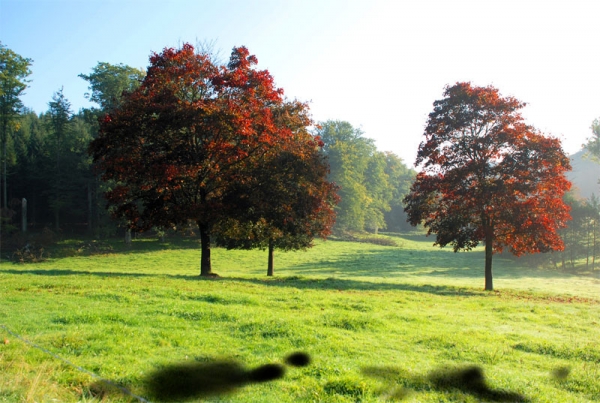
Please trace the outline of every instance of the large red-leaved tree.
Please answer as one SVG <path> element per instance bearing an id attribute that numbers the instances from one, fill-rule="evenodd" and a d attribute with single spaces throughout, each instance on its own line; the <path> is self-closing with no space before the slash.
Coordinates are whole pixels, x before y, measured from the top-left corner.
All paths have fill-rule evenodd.
<path id="1" fill-rule="evenodd" d="M 201 243 L 201 276 L 212 276 L 210 253 L 210 238 L 219 223 L 243 213 L 238 207 L 227 202 L 240 184 L 252 182 L 252 172 L 265 163 L 265 157 L 282 145 L 299 141 L 285 119 L 279 119 L 276 112 L 289 103 L 283 96 L 283 90 L 276 88 L 268 71 L 255 69 L 258 60 L 244 47 L 234 48 L 227 66 L 216 66 L 207 54 L 196 54 L 192 45 L 184 44 L 180 49 L 166 48 L 159 54 L 152 54 L 146 76 L 140 86 L 130 93 L 124 94 L 122 103 L 102 119 L 99 137 L 90 144 L 90 152 L 103 178 L 117 184 L 106 195 L 114 216 L 127 218 L 131 229 L 141 231 L 156 226 L 168 228 L 193 220 L 198 225 Z"/>
<path id="2" fill-rule="evenodd" d="M 568 206 L 563 202 L 563 194 L 570 189 L 570 183 L 565 177 L 565 172 L 570 169 L 569 159 L 562 150 L 559 140 L 544 135 L 525 123 L 519 111 L 525 104 L 512 97 L 502 97 L 494 87 L 476 87 L 467 82 L 445 87 L 444 98 L 434 102 L 434 110 L 430 113 L 424 134 L 425 140 L 420 144 L 416 164 L 421 170 L 404 201 L 409 222 L 413 225 L 423 224 L 428 230 L 428 234 L 436 234 L 436 244 L 441 247 L 451 244 L 455 251 L 472 249 L 483 241 L 485 245 L 485 290 L 493 290 L 492 256 L 507 247 L 516 256 L 526 253 L 537 253 L 563 249 L 563 243 L 557 232 L 570 219 Z"/>

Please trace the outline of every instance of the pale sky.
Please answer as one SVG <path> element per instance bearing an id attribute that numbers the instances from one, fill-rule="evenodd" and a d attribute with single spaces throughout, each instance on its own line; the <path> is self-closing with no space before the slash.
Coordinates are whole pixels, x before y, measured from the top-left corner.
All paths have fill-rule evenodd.
<path id="1" fill-rule="evenodd" d="M 504 95 L 511 95 L 529 104 L 523 111 L 528 123 L 546 133 L 561 138 L 566 153 L 576 153 L 591 134 L 590 125 L 600 114 L 600 0 L 502 0 L 434 0 L 428 1 L 380 0 L 100 0 L 0 0 L 0 41 L 18 54 L 33 59 L 31 82 L 23 99 L 24 104 L 39 113 L 47 110 L 53 94 L 62 87 L 74 111 L 93 105 L 83 97 L 88 85 L 77 74 L 88 74 L 98 62 L 119 63 L 146 69 L 150 53 L 187 42 L 214 41 L 225 60 L 234 46 L 246 46 L 259 60 L 258 68 L 268 69 L 288 97 L 310 102 L 315 121 L 345 120 L 365 131 L 365 137 L 375 139 L 379 150 L 394 152 L 412 166 L 434 100 L 442 98 L 444 85 L 466 80 L 480 86 L 493 85 Z"/>

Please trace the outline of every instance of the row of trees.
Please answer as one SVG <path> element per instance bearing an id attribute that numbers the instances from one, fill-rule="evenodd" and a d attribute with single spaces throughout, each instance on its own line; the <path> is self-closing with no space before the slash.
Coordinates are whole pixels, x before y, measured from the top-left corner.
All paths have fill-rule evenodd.
<path id="1" fill-rule="evenodd" d="M 579 200 L 575 199 L 569 200 L 571 211 L 572 220 L 568 223 L 568 227 L 562 230 L 560 234 L 565 244 L 565 249 L 559 254 L 560 260 L 560 264 L 563 269 L 576 269 L 576 261 L 585 260 L 585 270 L 595 270 L 600 256 L 600 202 L 594 195 L 588 200 Z M 555 266 L 558 266 L 558 262 L 554 259 Z"/>
<path id="2" fill-rule="evenodd" d="M 7 218 L 14 217 L 11 221 L 6 220 L 4 230 L 10 232 L 22 219 L 21 201 L 24 197 L 27 201 L 27 222 L 34 228 L 48 226 L 58 230 L 64 226 L 69 227 L 90 221 L 93 203 L 92 194 L 94 180 L 87 151 L 87 146 L 92 137 L 93 120 L 84 112 L 75 115 L 71 112 L 69 104 L 60 90 L 55 94 L 47 112 L 37 115 L 31 111 L 26 111 L 20 117 L 20 127 L 14 133 L 11 143 L 12 147 L 8 156 L 8 178 L 7 183 L 8 205 L 2 209 Z"/>
<path id="3" fill-rule="evenodd" d="M 555 267 L 559 267 L 565 270 L 575 270 L 583 266 L 586 270 L 595 270 L 600 260 L 600 199 L 593 193 L 589 199 L 580 199 L 567 194 L 566 201 L 571 209 L 570 213 L 572 220 L 567 223 L 567 227 L 559 231 L 565 245 L 564 250 L 551 255 L 550 259 Z M 584 156 L 600 164 L 600 119 L 595 119 L 590 126 L 591 135 L 583 146 L 585 151 Z M 600 181 L 597 188 L 600 195 Z M 600 170 L 600 165 L 595 169 Z"/>
<path id="4" fill-rule="evenodd" d="M 3 204 L 5 213 L 14 219 L 4 221 L 15 229 L 20 220 L 20 204 L 23 197 L 28 200 L 28 222 L 30 227 L 37 229 L 47 226 L 59 231 L 79 232 L 86 231 L 96 236 L 107 236 L 116 229 L 106 214 L 102 194 L 111 188 L 98 180 L 92 171 L 92 163 L 87 151 L 88 145 L 99 133 L 98 119 L 121 105 L 122 94 L 134 91 L 144 79 L 146 72 L 128 66 L 99 63 L 90 74 L 79 75 L 90 84 L 89 99 L 98 104 L 98 108 L 82 109 L 75 113 L 61 90 L 57 91 L 50 102 L 48 110 L 38 115 L 17 102 L 12 114 L 13 130 L 4 137 L 4 177 L 3 192 L 6 200 Z M 392 153 L 378 151 L 371 139 L 365 138 L 362 131 L 351 126 L 348 122 L 330 121 L 319 124 L 313 134 L 320 136 L 324 144 L 321 152 L 326 155 L 330 166 L 329 180 L 337 184 L 342 201 L 336 208 L 337 218 L 335 229 L 341 231 L 374 231 L 384 228 L 391 230 L 407 229 L 401 199 L 406 193 L 415 173 L 406 166 L 401 159 Z M 18 57 L 11 53 L 5 59 Z M 29 73 L 28 66 L 21 79 Z"/>
<path id="5" fill-rule="evenodd" d="M 257 60 L 243 48 L 234 49 L 228 66 L 217 66 L 206 52 L 197 53 L 189 44 L 179 49 L 166 49 L 160 54 L 154 54 L 147 72 L 122 65 L 98 64 L 90 74 L 79 75 L 89 83 L 90 93 L 85 95 L 99 106 L 74 113 L 61 88 L 54 95 L 47 111 L 38 115 L 17 102 L 11 115 L 12 129 L 3 148 L 6 203 L 2 207 L 5 234 L 16 231 L 21 219 L 21 200 L 28 199 L 27 222 L 30 229 L 53 228 L 57 231 L 87 232 L 96 236 L 109 236 L 120 226 L 139 231 L 171 228 L 195 221 L 203 241 L 203 274 L 210 274 L 210 239 L 230 248 L 264 247 L 269 249 L 269 274 L 272 270 L 272 248 L 295 249 L 310 246 L 314 235 L 327 236 L 334 223 L 334 208 L 338 218 L 336 230 L 354 231 L 403 228 L 401 197 L 406 193 L 413 174 L 395 154 L 378 152 L 372 140 L 346 122 L 327 122 L 313 126 L 306 104 L 285 99 L 281 90 L 274 87 L 269 72 L 254 69 Z M 19 78 L 24 85 L 29 69 Z M 4 59 L 19 57 L 11 52 Z M 31 60 L 24 59 L 28 69 Z"/>
<path id="6" fill-rule="evenodd" d="M 153 227 L 169 228 L 194 222 L 199 230 L 201 246 L 201 276 L 211 276 L 211 237 L 231 239 L 231 247 L 261 247 L 267 242 L 271 257 L 274 246 L 289 248 L 308 247 L 315 236 L 327 237 L 334 221 L 333 207 L 337 200 L 335 185 L 327 181 L 327 165 L 319 149 L 322 142 L 307 131 L 312 124 L 306 103 L 284 99 L 283 90 L 276 88 L 269 71 L 256 69 L 257 60 L 245 47 L 234 48 L 227 66 L 218 66 L 207 53 L 196 53 L 191 45 L 185 44 L 179 49 L 169 48 L 151 56 L 146 76 L 137 89 L 124 93 L 120 105 L 110 111 L 101 119 L 99 134 L 90 144 L 90 153 L 105 182 L 115 184 L 106 194 L 113 216 L 125 219 L 129 229 L 145 232 Z"/>
<path id="7" fill-rule="evenodd" d="M 13 81 L 3 79 L 3 104 L 2 160 L 3 188 L 2 222 L 13 223 L 21 196 L 31 200 L 28 216 L 33 224 L 52 222 L 57 230 L 83 222 L 87 230 L 98 234 L 103 226 L 110 229 L 102 195 L 106 196 L 112 217 L 131 230 L 165 229 L 193 222 L 198 226 L 202 247 L 201 274 L 210 275 L 210 238 L 229 248 L 268 247 L 271 275 L 273 248 L 294 249 L 310 246 L 314 236 L 327 236 L 334 225 L 339 232 L 403 228 L 405 217 L 413 225 L 422 224 L 437 236 L 436 245 L 452 244 L 455 250 L 469 249 L 483 241 L 486 246 L 486 289 L 492 289 L 491 258 L 506 247 L 516 255 L 564 249 L 560 235 L 571 249 L 571 266 L 583 243 L 593 268 L 596 255 L 596 228 L 595 209 L 572 200 L 574 216 L 571 227 L 563 229 L 570 218 L 563 196 L 570 186 L 564 175 L 570 164 L 558 141 L 544 136 L 523 122 L 519 110 L 525 105 L 512 97 L 502 98 L 494 87 L 472 87 L 469 82 L 446 87 L 445 98 L 435 102 L 416 161 L 422 170 L 416 177 L 395 154 L 378 152 L 372 140 L 346 122 L 327 121 L 313 127 L 306 104 L 286 99 L 267 70 L 256 70 L 257 59 L 244 48 L 234 48 L 227 66 L 217 64 L 208 52 L 196 52 L 190 44 L 178 49 L 167 49 L 151 56 L 147 72 L 120 65 L 98 64 L 89 75 L 79 75 L 91 84 L 89 98 L 101 107 L 73 112 L 61 89 L 53 97 L 47 112 L 38 115 L 24 108 L 20 102 L 30 62 L 2 47 L 2 58 L 19 62 L 16 70 L 3 67 L 4 76 L 12 74 Z M 598 135 L 590 140 L 589 149 L 594 153 Z M 562 266 L 568 260 L 563 251 Z"/>
<path id="8" fill-rule="evenodd" d="M 107 188 L 93 172 L 91 159 L 88 153 L 89 144 L 98 134 L 98 119 L 121 98 L 122 92 L 138 85 L 145 72 L 122 65 L 112 66 L 101 62 L 89 76 L 80 76 L 89 81 L 92 92 L 88 96 L 102 107 L 81 110 L 75 114 L 61 89 L 56 92 L 48 104 L 48 110 L 38 115 L 18 102 L 12 102 L 16 105 L 9 119 L 13 124 L 7 134 L 3 149 L 3 178 L 2 189 L 5 196 L 1 206 L 3 233 L 11 233 L 20 228 L 21 224 L 26 222 L 29 229 L 38 230 L 46 227 L 78 234 L 85 231 L 96 236 L 108 236 L 116 231 L 116 224 L 111 222 L 102 194 Z M 19 57 L 3 46 L 2 62 Z M 27 200 L 26 220 L 21 216 L 23 199 Z"/>
<path id="9" fill-rule="evenodd" d="M 365 138 L 362 130 L 352 127 L 350 123 L 342 121 L 328 121 L 320 124 L 316 132 L 324 143 L 323 152 L 327 157 L 330 167 L 330 179 L 339 186 L 340 201 L 337 207 L 336 229 L 341 232 L 350 231 L 367 231 L 377 233 L 380 228 L 392 231 L 401 231 L 411 228 L 407 225 L 402 199 L 408 192 L 416 172 L 408 168 L 398 156 L 390 152 L 377 151 L 373 139 Z"/>

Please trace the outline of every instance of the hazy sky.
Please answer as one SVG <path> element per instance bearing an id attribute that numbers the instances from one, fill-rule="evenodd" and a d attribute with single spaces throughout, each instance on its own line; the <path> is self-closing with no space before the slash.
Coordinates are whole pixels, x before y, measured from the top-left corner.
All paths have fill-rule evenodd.
<path id="1" fill-rule="evenodd" d="M 366 137 L 375 139 L 379 150 L 395 152 L 410 165 L 414 162 L 427 116 L 435 99 L 441 99 L 444 85 L 468 80 L 477 85 L 495 85 L 503 95 L 511 95 L 529 104 L 522 112 L 529 123 L 543 131 L 561 138 L 567 153 L 577 152 L 590 134 L 590 124 L 600 114 L 600 0 L 436 1 L 304 0 L 0 0 L 0 41 L 18 54 L 33 59 L 31 83 L 22 101 L 38 113 L 46 110 L 54 92 L 62 87 L 74 110 L 92 105 L 84 97 L 88 84 L 77 75 L 88 74 L 98 61 L 147 68 L 149 54 L 186 42 L 214 41 L 225 60 L 233 47 L 243 45 L 259 58 L 259 68 L 267 68 L 288 97 L 310 102 L 314 120 L 345 120 L 364 131 Z"/>

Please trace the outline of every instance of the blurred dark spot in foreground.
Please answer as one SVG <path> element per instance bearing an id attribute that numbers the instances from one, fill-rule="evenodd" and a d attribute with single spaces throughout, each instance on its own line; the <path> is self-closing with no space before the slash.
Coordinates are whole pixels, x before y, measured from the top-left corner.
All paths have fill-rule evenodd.
<path id="1" fill-rule="evenodd" d="M 265 364 L 247 371 L 240 363 L 233 361 L 214 361 L 212 362 L 180 363 L 167 366 L 152 373 L 147 377 L 145 383 L 148 397 L 154 400 L 168 402 L 202 398 L 233 393 L 238 389 L 249 384 L 267 382 L 282 378 L 286 370 L 284 365 L 276 363 Z M 310 364 L 310 358 L 308 354 L 299 352 L 286 357 L 286 363 L 293 366 L 304 366 Z"/>
<path id="2" fill-rule="evenodd" d="M 277 363 L 264 364 L 248 371 L 238 361 L 215 361 L 206 362 L 187 362 L 166 366 L 151 373 L 145 380 L 145 390 L 151 400 L 167 402 L 191 400 L 230 394 L 242 387 L 251 384 L 267 382 L 280 379 L 285 375 L 286 369 L 285 365 Z M 423 387 L 427 389 L 433 388 L 442 391 L 458 391 L 471 395 L 480 401 L 497 402 L 531 402 L 529 398 L 518 393 L 501 389 L 494 389 L 488 386 L 482 368 L 475 366 L 469 366 L 437 369 L 426 375 L 414 375 L 402 368 L 382 366 L 383 367 L 364 367 L 361 372 L 368 377 L 374 378 L 385 384 L 389 385 L 380 390 L 381 397 L 388 401 L 398 401 L 406 398 L 415 391 L 398 385 L 399 382 L 407 381 L 415 386 L 417 390 Z M 123 391 L 122 387 L 99 382 L 89 386 L 88 392 L 93 398 L 102 399 L 119 390 Z M 312 358 L 304 352 L 296 352 L 285 357 L 285 364 L 297 367 L 308 366 Z M 555 380 L 564 381 L 570 374 L 570 367 L 558 367 L 550 373 Z"/>
<path id="3" fill-rule="evenodd" d="M 570 368 L 568 367 L 557 367 L 559 368 L 555 368 L 552 372 L 552 376 L 557 380 L 564 380 L 569 376 L 570 372 Z"/>
<path id="4" fill-rule="evenodd" d="M 529 402 L 530 399 L 518 393 L 499 389 L 493 389 L 488 386 L 482 369 L 476 366 L 469 366 L 465 367 L 438 369 L 428 374 L 425 378 L 418 376 L 412 376 L 405 371 L 399 368 L 387 367 L 367 367 L 362 370 L 364 375 L 375 378 L 385 382 L 393 382 L 402 379 L 408 379 L 412 377 L 413 383 L 418 384 L 428 383 L 438 390 L 445 391 L 457 390 L 475 397 L 483 401 L 498 402 Z M 389 400 L 401 400 L 407 397 L 412 392 L 409 388 L 393 387 L 383 392 L 384 397 Z"/>
<path id="5" fill-rule="evenodd" d="M 515 392 L 497 389 L 493 389 L 488 386 L 481 368 L 476 366 L 471 366 L 462 368 L 444 369 L 432 372 L 429 376 L 429 380 L 440 390 L 447 390 L 456 389 L 484 400 L 496 402 L 530 402 L 528 398 Z"/>
<path id="6" fill-rule="evenodd" d="M 286 364 L 297 367 L 300 367 L 309 365 L 311 360 L 309 355 L 307 353 L 301 352 L 296 352 L 291 354 L 285 359 Z"/>

